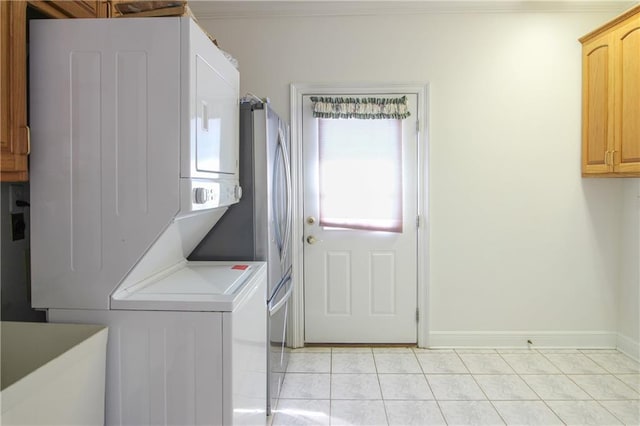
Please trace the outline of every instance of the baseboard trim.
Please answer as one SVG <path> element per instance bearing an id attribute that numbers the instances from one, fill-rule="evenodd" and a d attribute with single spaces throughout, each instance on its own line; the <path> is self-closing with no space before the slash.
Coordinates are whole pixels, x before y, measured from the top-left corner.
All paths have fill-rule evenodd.
<path id="1" fill-rule="evenodd" d="M 619 335 L 613 332 L 593 331 L 561 331 L 557 332 L 539 331 L 474 331 L 470 332 L 458 331 L 432 331 L 429 337 L 429 348 L 449 348 L 454 347 L 465 348 L 568 348 L 591 349 L 614 349 L 618 347 L 619 341 Z"/>
<path id="2" fill-rule="evenodd" d="M 629 337 L 625 335 L 618 333 L 617 336 L 617 349 L 621 352 L 632 358 L 637 361 L 640 361 L 640 342 L 636 341 Z"/>

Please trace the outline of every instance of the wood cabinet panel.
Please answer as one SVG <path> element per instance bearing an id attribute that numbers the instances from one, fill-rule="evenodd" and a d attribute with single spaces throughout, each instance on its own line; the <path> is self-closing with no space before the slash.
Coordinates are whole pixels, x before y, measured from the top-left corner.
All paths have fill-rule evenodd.
<path id="1" fill-rule="evenodd" d="M 87 18 L 106 17 L 106 6 L 104 1 L 57 1 L 35 0 L 28 0 L 29 5 L 35 8 L 53 18 Z"/>
<path id="2" fill-rule="evenodd" d="M 0 79 L 1 91 L 0 102 L 2 109 L 0 115 L 2 119 L 0 125 L 0 181 L 24 181 L 28 179 L 27 158 L 29 149 L 27 124 L 26 83 L 27 74 L 26 65 L 26 3 L 19 1 L 12 2 L 0 2 L 0 34 L 2 47 Z"/>
<path id="3" fill-rule="evenodd" d="M 605 173 L 609 172 L 608 158 L 610 134 L 612 128 L 609 124 L 609 120 L 611 108 L 609 90 L 610 67 L 609 62 L 609 37 L 605 37 L 594 41 L 591 45 L 585 48 L 584 60 L 584 87 L 583 98 L 585 102 L 585 109 L 584 114 L 587 118 L 583 123 L 584 140 L 583 153 L 583 169 L 593 173 Z"/>
<path id="4" fill-rule="evenodd" d="M 618 133 L 616 137 L 615 154 L 614 165 L 617 171 L 625 173 L 640 172 L 640 14 L 636 18 L 615 32 L 615 37 L 619 43 L 618 64 L 619 75 L 617 81 L 620 86 L 617 90 L 619 96 L 617 110 L 621 112 L 616 118 L 616 129 Z"/>
<path id="5" fill-rule="evenodd" d="M 580 39 L 583 45 L 582 93 L 583 97 L 582 118 L 582 176 L 631 177 L 640 177 L 640 7 L 639 5 L 595 31 Z"/>
<path id="6" fill-rule="evenodd" d="M 9 31 L 8 12 L 9 5 L 7 1 L 0 3 L 0 48 L 2 53 L 0 56 L 0 92 L 3 96 L 0 96 L 0 148 L 3 152 L 9 150 L 9 126 L 5 125 L 9 120 L 9 96 L 6 95 L 9 87 L 8 76 L 9 69 L 8 67 L 9 61 L 8 54 L 4 53 L 9 51 Z M 2 158 L 4 159 L 4 154 Z"/>

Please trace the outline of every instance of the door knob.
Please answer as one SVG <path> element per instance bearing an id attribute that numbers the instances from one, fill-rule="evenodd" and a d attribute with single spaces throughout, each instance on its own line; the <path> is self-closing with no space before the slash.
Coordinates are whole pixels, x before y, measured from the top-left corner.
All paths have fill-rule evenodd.
<path id="1" fill-rule="evenodd" d="M 306 220 L 307 224 L 311 224 L 310 225 L 314 224 L 316 220 L 315 219 L 313 216 L 308 216 Z"/>
<path id="2" fill-rule="evenodd" d="M 310 244 L 315 244 L 318 240 L 313 236 L 308 236 L 306 239 L 307 243 Z"/>

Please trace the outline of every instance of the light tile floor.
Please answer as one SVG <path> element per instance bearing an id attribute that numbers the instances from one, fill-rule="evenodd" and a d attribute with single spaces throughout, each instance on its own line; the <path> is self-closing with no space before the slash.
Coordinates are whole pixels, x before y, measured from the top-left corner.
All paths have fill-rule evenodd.
<path id="1" fill-rule="evenodd" d="M 273 426 L 292 425 L 494 425 L 500 424 L 529 425 L 640 425 L 640 364 L 615 350 L 430 350 L 411 348 L 370 348 L 314 347 L 292 351 L 281 394 L 271 421 Z"/>

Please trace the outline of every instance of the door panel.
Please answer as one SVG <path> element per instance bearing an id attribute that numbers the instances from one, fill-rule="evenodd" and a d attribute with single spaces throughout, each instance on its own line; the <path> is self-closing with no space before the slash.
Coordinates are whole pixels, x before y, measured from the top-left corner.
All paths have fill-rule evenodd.
<path id="1" fill-rule="evenodd" d="M 622 172 L 640 172 L 640 77 L 640 29 L 640 15 L 634 20 L 619 29 L 616 33 L 619 50 L 617 57 L 620 62 L 618 69 L 620 74 L 615 81 L 621 86 L 617 91 L 619 95 L 616 118 L 616 131 L 620 133 L 616 136 L 615 159 L 614 163 L 617 171 Z"/>
<path id="2" fill-rule="evenodd" d="M 610 40 L 607 36 L 584 46 L 583 51 L 583 61 L 588 65 L 583 68 L 583 95 L 584 99 L 583 112 L 583 173 L 606 173 L 611 171 L 609 153 L 612 148 L 610 144 L 613 139 L 611 120 L 613 107 L 609 90 L 611 86 L 610 65 Z"/>
<path id="3" fill-rule="evenodd" d="M 395 265 L 395 252 L 391 251 L 369 253 L 370 259 L 369 264 L 371 269 L 369 274 L 370 280 L 371 306 L 373 314 L 396 314 L 395 303 L 395 295 L 397 288 Z"/>
<path id="4" fill-rule="evenodd" d="M 325 305 L 325 312 L 329 315 L 351 315 L 351 301 L 350 297 L 352 287 L 350 269 L 351 261 L 351 257 L 349 252 L 326 251 L 324 260 L 325 278 L 323 284 L 326 297 Z M 308 265 L 309 269 L 313 266 Z M 311 259 L 311 253 L 308 258 Z"/>
<path id="5" fill-rule="evenodd" d="M 396 126 L 401 132 L 390 131 L 398 137 L 388 141 L 392 148 L 366 146 L 376 137 L 377 130 L 364 130 L 344 137 L 345 155 L 337 159 L 335 152 L 328 156 L 320 145 L 321 124 L 311 114 L 312 103 L 308 96 L 303 97 L 304 239 L 305 342 L 311 343 L 416 343 L 417 269 L 417 177 L 417 147 L 416 118 L 417 95 L 409 95 L 411 116 Z M 361 224 L 353 223 L 352 219 L 341 212 L 343 205 L 331 210 L 331 220 L 321 219 L 321 200 L 335 199 L 337 203 L 346 204 L 364 194 L 356 207 L 359 215 L 367 215 Z M 337 172 L 338 182 L 329 183 L 320 191 L 320 183 L 327 173 L 320 161 L 331 161 L 351 173 Z M 388 193 L 393 187 L 401 191 L 401 201 L 393 202 Z M 363 154 L 353 153 L 353 146 L 364 141 Z M 398 152 L 396 161 L 401 167 L 390 170 L 394 152 Z M 396 183 L 389 185 L 395 171 L 402 171 Z M 401 213 L 401 224 L 394 223 L 393 214 Z M 345 194 L 336 196 L 335 191 L 352 186 Z M 357 120 L 371 123 L 377 120 Z M 353 141 L 363 137 L 363 141 Z"/>

